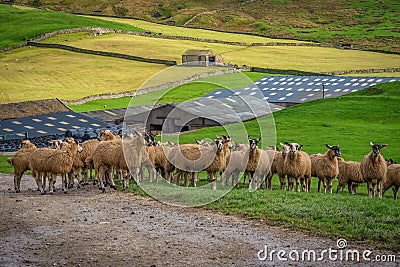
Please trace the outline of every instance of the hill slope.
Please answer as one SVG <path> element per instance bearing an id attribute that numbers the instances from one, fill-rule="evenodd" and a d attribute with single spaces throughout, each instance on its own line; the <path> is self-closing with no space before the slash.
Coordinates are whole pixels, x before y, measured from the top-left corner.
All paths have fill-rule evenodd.
<path id="1" fill-rule="evenodd" d="M 141 18 L 152 21 L 194 27 L 209 28 L 222 30 L 250 32 L 286 38 L 293 38 L 338 44 L 349 43 L 364 49 L 375 49 L 400 52 L 399 38 L 400 34 L 398 27 L 399 21 L 400 6 L 397 0 L 388 0 L 384 1 L 374 0 L 359 1 L 329 0 L 301 0 L 297 1 L 291 0 L 258 1 L 230 0 L 217 1 L 201 0 L 197 1 L 169 0 L 152 1 L 136 0 L 103 0 L 95 1 L 83 0 L 78 2 L 71 0 L 60 1 L 42 0 L 16 0 L 15 3 L 31 4 L 40 7 L 69 12 L 77 12 L 87 14 L 95 14 Z"/>

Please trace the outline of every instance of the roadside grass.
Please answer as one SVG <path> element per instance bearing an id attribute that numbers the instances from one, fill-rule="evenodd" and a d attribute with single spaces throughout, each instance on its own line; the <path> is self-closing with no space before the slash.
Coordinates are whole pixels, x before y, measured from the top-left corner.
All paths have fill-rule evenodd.
<path id="1" fill-rule="evenodd" d="M 0 172 L 3 173 L 13 173 L 13 166 L 10 165 L 7 161 L 8 158 L 13 156 L 0 156 Z"/>
<path id="2" fill-rule="evenodd" d="M 391 190 L 387 191 L 383 199 L 373 198 L 368 197 L 365 183 L 359 186 L 356 195 L 350 195 L 345 187 L 343 192 L 336 194 L 337 180 L 333 181 L 333 194 L 317 193 L 317 187 L 318 179 L 313 178 L 310 193 L 281 191 L 278 177 L 275 175 L 272 180 L 272 190 L 260 189 L 254 192 L 248 192 L 248 180 L 244 185 L 242 177 L 236 188 L 232 189 L 229 193 L 213 202 L 201 207 L 223 213 L 237 215 L 256 220 L 269 225 L 280 226 L 293 231 L 305 231 L 316 236 L 328 237 L 333 239 L 344 238 L 351 244 L 360 244 L 380 249 L 388 249 L 398 251 L 400 242 L 397 237 L 400 233 L 398 225 L 400 221 L 400 212 L 397 201 L 393 200 L 393 194 Z M 207 188 L 209 182 L 203 173 L 197 186 L 207 186 L 203 188 L 194 189 L 176 188 L 172 189 L 161 182 L 155 183 L 142 182 L 140 187 L 133 180 L 128 191 L 140 195 L 147 196 L 147 192 L 157 192 L 156 195 L 150 195 L 158 200 L 171 203 L 196 203 L 214 198 L 226 189 L 218 183 L 216 192 Z M 191 194 L 181 194 L 186 190 L 190 190 Z M 123 189 L 121 184 L 118 189 Z"/>
<path id="3" fill-rule="evenodd" d="M 23 43 L 24 42 L 40 35 L 58 30 L 86 27 L 101 27 L 115 29 L 128 30 L 140 32 L 144 32 L 144 29 L 121 23 L 102 20 L 95 18 L 89 18 L 56 11 L 34 9 L 18 8 L 8 5 L 1 4 L 0 7 L 0 49 Z"/>
<path id="4" fill-rule="evenodd" d="M 85 49 L 97 50 L 113 52 L 143 57 L 150 57 L 168 60 L 174 60 L 181 63 L 181 56 L 187 49 L 211 49 L 223 57 L 225 62 L 232 62 L 238 65 L 242 65 L 291 70 L 297 70 L 315 72 L 324 72 L 346 70 L 395 68 L 399 66 L 400 55 L 386 54 L 353 50 L 343 50 L 323 47 L 269 46 L 262 47 L 258 46 L 249 46 L 245 47 L 213 43 L 204 43 L 195 41 L 163 39 L 141 36 L 133 36 L 121 34 L 104 34 L 96 37 L 92 36 L 84 39 L 76 38 L 74 33 L 71 34 L 61 35 L 50 38 L 43 41 L 45 43 L 54 43 L 63 44 Z M 118 46 L 114 45 L 118 42 Z"/>

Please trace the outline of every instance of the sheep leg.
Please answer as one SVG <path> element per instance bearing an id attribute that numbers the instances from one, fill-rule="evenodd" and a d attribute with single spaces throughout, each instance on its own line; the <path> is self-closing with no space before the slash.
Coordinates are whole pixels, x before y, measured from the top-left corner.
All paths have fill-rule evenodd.
<path id="1" fill-rule="evenodd" d="M 370 198 L 373 197 L 374 191 L 373 186 L 371 181 L 368 181 L 367 183 L 368 191 L 368 195 Z"/>
<path id="2" fill-rule="evenodd" d="M 16 193 L 20 193 L 21 192 L 20 189 L 21 177 L 22 179 L 23 172 L 21 173 L 22 172 L 17 172 L 14 176 L 14 188 Z"/>
<path id="3" fill-rule="evenodd" d="M 288 176 L 288 191 L 293 191 L 294 187 L 294 178 L 290 176 Z"/>
<path id="4" fill-rule="evenodd" d="M 44 192 L 42 181 L 41 176 L 39 172 L 35 172 L 37 173 L 33 174 L 38 187 L 38 189 L 41 193 L 43 195 L 45 194 L 45 190 Z"/>
<path id="5" fill-rule="evenodd" d="M 103 180 L 105 175 L 105 169 L 102 165 L 97 171 L 96 169 L 96 173 L 98 177 L 99 185 L 99 190 L 102 190 L 103 194 L 104 193 L 106 192 Z"/>
<path id="6" fill-rule="evenodd" d="M 280 183 L 280 188 L 281 190 L 285 190 L 286 188 L 286 182 L 285 175 L 279 175 Z"/>
<path id="7" fill-rule="evenodd" d="M 393 186 L 392 189 L 395 201 L 396 200 L 398 199 L 398 195 L 397 195 L 399 188 L 399 186 Z M 383 198 L 383 195 L 382 196 Z"/>
<path id="8" fill-rule="evenodd" d="M 117 190 L 117 187 L 115 186 L 114 177 L 114 168 L 109 168 L 108 173 L 110 188 L 115 189 L 113 190 Z M 118 170 L 118 176 L 119 174 L 119 168 Z"/>
<path id="9" fill-rule="evenodd" d="M 210 172 L 209 174 L 209 178 L 211 181 L 211 188 L 212 190 L 216 190 L 217 188 L 217 183 L 216 172 Z"/>
<path id="10" fill-rule="evenodd" d="M 318 190 L 317 188 L 318 192 L 320 192 L 322 180 L 320 179 L 319 178 L 318 185 Z"/>
<path id="11" fill-rule="evenodd" d="M 378 197 L 381 198 L 383 197 L 382 192 L 382 184 L 381 180 L 379 180 L 377 185 Z"/>
<path id="12" fill-rule="evenodd" d="M 266 189 L 272 189 L 272 180 L 273 174 L 270 172 L 269 172 L 266 178 Z"/>
<path id="13" fill-rule="evenodd" d="M 196 187 L 197 186 L 198 176 L 198 172 L 194 172 L 192 173 L 193 179 L 193 186 Z"/>

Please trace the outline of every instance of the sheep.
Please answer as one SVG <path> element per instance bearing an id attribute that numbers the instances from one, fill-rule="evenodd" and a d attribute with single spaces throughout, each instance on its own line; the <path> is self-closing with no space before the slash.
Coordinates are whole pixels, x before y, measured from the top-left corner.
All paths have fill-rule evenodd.
<path id="1" fill-rule="evenodd" d="M 350 161 L 346 161 L 342 158 L 338 158 L 338 161 L 339 173 L 337 177 L 338 179 L 337 193 L 339 193 L 340 189 L 344 187 L 347 183 L 349 193 L 353 195 L 355 194 L 355 190 L 357 186 L 361 183 L 365 183 L 366 182 L 363 177 L 361 171 L 360 166 L 361 162 Z"/>
<path id="2" fill-rule="evenodd" d="M 396 201 L 399 187 L 400 187 L 400 164 L 391 164 L 391 165 L 387 167 L 387 171 L 386 178 L 382 184 L 382 197 L 383 197 L 385 192 L 390 188 L 392 187 L 394 198 Z"/>
<path id="3" fill-rule="evenodd" d="M 172 149 L 173 148 L 165 145 L 157 144 L 154 146 L 147 146 L 146 149 L 148 156 L 150 160 L 152 169 L 155 171 L 152 176 L 150 174 L 150 183 L 152 177 L 156 176 L 156 181 L 158 181 L 157 176 L 158 178 L 158 173 L 159 174 L 168 181 L 171 182 L 172 174 L 173 176 L 174 167 L 168 159 L 169 154 Z"/>
<path id="4" fill-rule="evenodd" d="M 86 185 L 89 183 L 89 169 L 90 171 L 90 178 L 92 178 L 92 174 L 93 166 L 92 164 L 86 164 L 86 159 L 92 155 L 94 149 L 99 143 L 100 142 L 96 139 L 90 139 L 92 140 L 88 140 L 84 141 L 81 145 L 82 147 L 82 151 L 79 155 L 82 162 L 85 163 L 83 167 L 82 168 L 83 180 L 83 184 Z"/>
<path id="5" fill-rule="evenodd" d="M 312 177 L 319 177 L 318 188 L 318 192 L 320 192 L 320 182 L 323 181 L 324 185 L 324 193 L 326 193 L 328 189 L 331 194 L 332 192 L 332 183 L 333 179 L 336 179 L 339 173 L 338 160 L 336 159 L 341 157 L 340 146 L 331 146 L 326 144 L 328 151 L 324 154 L 318 154 L 310 155 L 311 163 L 311 173 Z"/>
<path id="6" fill-rule="evenodd" d="M 271 165 L 270 157 L 266 151 L 258 148 L 257 146 L 261 139 L 261 137 L 258 139 L 251 139 L 249 136 L 249 156 L 246 168 L 246 170 L 249 174 L 249 180 L 252 179 L 249 183 L 249 190 L 253 190 L 259 188 L 262 184 L 265 178 L 269 173 Z"/>
<path id="7" fill-rule="evenodd" d="M 274 158 L 271 166 L 271 170 L 267 178 L 267 188 L 271 189 L 272 178 L 273 174 L 277 173 L 279 177 L 280 183 L 280 189 L 285 189 L 286 187 L 286 175 L 284 171 L 284 160 L 290 149 L 290 147 L 285 144 L 280 143 L 283 149 L 283 151 L 276 150 L 274 153 Z"/>
<path id="8" fill-rule="evenodd" d="M 114 183 L 113 178 L 114 167 L 118 166 L 120 159 L 123 155 L 122 140 L 109 140 L 107 141 L 101 141 L 93 150 L 92 155 L 86 158 L 85 164 L 89 165 L 93 164 L 96 173 L 96 177 L 99 183 L 99 190 L 105 191 L 104 182 L 106 178 L 105 176 L 107 172 L 110 182 L 110 188 L 117 189 Z"/>
<path id="9" fill-rule="evenodd" d="M 226 168 L 221 178 L 222 182 L 223 180 L 223 185 L 227 185 L 228 182 L 230 177 L 232 177 L 232 186 L 233 186 L 237 185 L 239 178 L 240 173 L 245 171 L 246 169 L 249 156 L 249 146 L 246 144 L 239 144 L 234 146 L 233 150 L 230 154 L 230 155 L 229 161 Z"/>
<path id="10" fill-rule="evenodd" d="M 136 176 L 136 181 L 139 182 L 138 176 L 140 172 L 140 168 L 142 164 L 144 156 L 144 140 L 142 136 L 136 132 L 132 134 L 128 134 L 124 139 L 118 139 L 100 142 L 94 149 L 92 155 L 86 159 L 86 163 L 94 162 L 93 163 L 99 182 L 99 189 L 105 192 L 104 181 L 106 172 L 110 180 L 110 187 L 117 190 L 113 178 L 113 173 L 114 167 L 118 167 L 121 170 L 131 170 Z M 129 174 L 124 177 L 123 187 L 125 191 L 129 186 Z"/>
<path id="11" fill-rule="evenodd" d="M 54 188 L 53 188 L 57 174 L 61 174 L 62 180 L 62 189 L 64 193 L 66 193 L 67 175 L 71 170 L 73 165 L 73 160 L 76 154 L 82 150 L 81 146 L 77 142 L 69 143 L 63 142 L 60 149 L 56 150 L 47 148 L 39 148 L 32 151 L 30 161 L 30 167 L 32 171 L 39 189 L 42 194 L 46 194 L 45 193 L 39 173 L 51 173 L 49 184 L 49 193 L 53 195 Z"/>
<path id="12" fill-rule="evenodd" d="M 100 131 L 97 138 L 98 141 L 102 141 L 115 140 L 121 140 L 121 138 L 120 136 L 113 133 L 109 130 L 100 130 Z"/>
<path id="13" fill-rule="evenodd" d="M 57 140 L 52 140 L 48 141 L 48 147 L 54 149 L 60 149 L 61 145 L 63 141 L 59 139 Z"/>
<path id="14" fill-rule="evenodd" d="M 368 188 L 368 197 L 375 197 L 375 185 L 377 185 L 378 195 L 379 198 L 382 198 L 382 184 L 386 178 L 387 169 L 387 165 L 384 158 L 380 153 L 381 149 L 387 146 L 387 144 L 383 144 L 381 145 L 370 142 L 372 148 L 372 152 L 366 155 L 363 159 L 360 166 L 363 177 L 367 182 Z"/>
<path id="15" fill-rule="evenodd" d="M 23 140 L 20 146 L 20 150 L 11 158 L 7 158 L 7 162 L 14 167 L 14 188 L 16 193 L 17 193 L 21 192 L 20 188 L 21 178 L 25 171 L 30 170 L 29 164 L 31 153 L 32 151 L 36 149 L 36 146 L 28 140 Z"/>
<path id="16" fill-rule="evenodd" d="M 216 189 L 216 173 L 222 171 L 226 168 L 226 160 L 222 151 L 224 140 L 214 140 L 214 145 L 208 146 L 210 145 L 205 146 L 196 144 L 184 144 L 173 148 L 170 153 L 170 161 L 176 167 L 176 172 L 173 177 L 173 181 L 175 184 L 179 184 L 178 177 L 184 174 L 185 180 L 185 186 L 189 186 L 189 178 L 193 178 L 193 185 L 196 186 L 197 179 L 199 171 L 204 170 L 207 172 L 208 176 L 212 183 L 211 185 L 212 189 Z"/>
<path id="17" fill-rule="evenodd" d="M 305 152 L 299 150 L 304 146 L 296 143 L 292 143 L 284 142 L 290 148 L 290 152 L 286 155 L 284 163 L 284 171 L 288 178 L 288 190 L 292 191 L 294 186 L 293 185 L 293 179 L 296 179 L 296 191 L 300 191 L 299 185 L 302 184 L 302 190 L 308 192 L 309 190 L 307 185 L 311 179 L 311 161 L 309 155 Z"/>

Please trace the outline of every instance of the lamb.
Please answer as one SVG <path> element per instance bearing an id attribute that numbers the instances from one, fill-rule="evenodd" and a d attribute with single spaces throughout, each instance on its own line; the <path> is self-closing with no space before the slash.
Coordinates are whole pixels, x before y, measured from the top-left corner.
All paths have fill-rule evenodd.
<path id="1" fill-rule="evenodd" d="M 362 175 L 367 182 L 368 188 L 368 197 L 375 197 L 375 185 L 377 185 L 378 194 L 379 198 L 382 198 L 382 184 L 386 178 L 387 169 L 387 165 L 384 158 L 380 153 L 381 149 L 387 146 L 387 144 L 380 145 L 369 142 L 372 148 L 372 152 L 365 156 L 362 161 L 360 166 Z"/>
<path id="2" fill-rule="evenodd" d="M 97 138 L 98 141 L 102 141 L 115 140 L 121 140 L 121 138 L 120 136 L 113 133 L 109 130 L 100 130 L 100 131 Z"/>
<path id="3" fill-rule="evenodd" d="M 391 164 L 391 165 L 387 167 L 387 171 L 386 178 L 382 184 L 382 197 L 383 197 L 385 192 L 390 188 L 392 187 L 393 192 L 395 201 L 398 197 L 397 196 L 398 190 L 400 186 L 400 164 Z"/>
<path id="4" fill-rule="evenodd" d="M 294 178 L 296 181 L 296 191 L 300 191 L 299 185 L 302 184 L 302 190 L 308 192 L 309 188 L 308 184 L 311 179 L 311 161 L 309 155 L 305 152 L 299 150 L 304 146 L 296 143 L 284 143 L 290 147 L 290 152 L 286 155 L 284 163 L 284 171 L 288 178 L 288 190 L 293 190 Z"/>
<path id="5" fill-rule="evenodd" d="M 36 146 L 28 140 L 23 140 L 20 145 L 20 149 L 12 158 L 8 158 L 7 161 L 10 165 L 14 166 L 14 188 L 16 193 L 17 193 L 21 192 L 20 188 L 21 178 L 25 171 L 30 170 L 29 164 L 31 153 L 32 151 L 36 149 Z"/>
<path id="6" fill-rule="evenodd" d="M 154 146 L 150 146 L 146 147 L 146 150 L 152 166 L 153 171 L 154 170 L 158 170 L 151 176 L 150 174 L 150 183 L 151 181 L 151 177 L 156 175 L 156 181 L 158 181 L 157 176 L 157 174 L 159 174 L 168 181 L 172 182 L 171 181 L 174 169 L 174 167 L 170 162 L 168 159 L 169 154 L 172 149 L 172 147 L 167 146 L 159 144 L 158 144 Z"/>
<path id="7" fill-rule="evenodd" d="M 92 140 L 87 140 L 82 143 L 82 151 L 79 155 L 82 162 L 85 163 L 83 167 L 82 168 L 83 180 L 83 184 L 86 185 L 89 183 L 89 175 L 88 171 L 90 170 L 90 178 L 92 178 L 92 174 L 93 166 L 92 164 L 86 164 L 86 159 L 92 155 L 94 149 L 99 143 L 100 142 L 96 139 L 90 139 Z"/>
<path id="8" fill-rule="evenodd" d="M 259 188 L 262 184 L 265 178 L 270 172 L 271 164 L 270 158 L 267 151 L 258 148 L 257 146 L 261 139 L 261 138 L 257 139 L 253 139 L 249 138 L 249 157 L 247 165 L 246 170 L 249 174 L 249 179 L 252 179 L 249 183 L 249 190 L 253 190 Z"/>
<path id="9" fill-rule="evenodd" d="M 64 193 L 66 193 L 67 175 L 71 170 L 73 165 L 73 160 L 76 154 L 82 150 L 81 146 L 76 142 L 70 143 L 63 142 L 60 149 L 56 150 L 47 148 L 43 148 L 35 149 L 31 154 L 30 163 L 30 167 L 32 171 L 41 193 L 45 195 L 45 193 L 39 173 L 51 173 L 49 184 L 49 193 L 53 195 L 54 188 L 53 188 L 57 175 L 61 173 L 62 181 L 62 189 Z"/>
<path id="10" fill-rule="evenodd" d="M 360 183 L 364 183 L 366 182 L 363 177 L 361 171 L 360 166 L 360 162 L 348 161 L 344 161 L 344 159 L 342 158 L 338 158 L 338 161 L 339 173 L 337 177 L 338 179 L 337 193 L 339 193 L 340 189 L 344 187 L 347 183 L 349 193 L 353 195 L 355 194 L 355 189 Z"/>
<path id="11" fill-rule="evenodd" d="M 318 193 L 320 190 L 320 182 L 323 181 L 324 185 L 324 193 L 326 193 L 328 189 L 331 194 L 332 192 L 332 183 L 333 179 L 336 179 L 339 173 L 338 160 L 336 159 L 341 157 L 340 146 L 331 146 L 326 144 L 328 151 L 324 154 L 318 154 L 310 155 L 311 163 L 311 176 L 319 178 L 318 189 Z M 309 192 L 309 184 L 308 187 Z"/>

